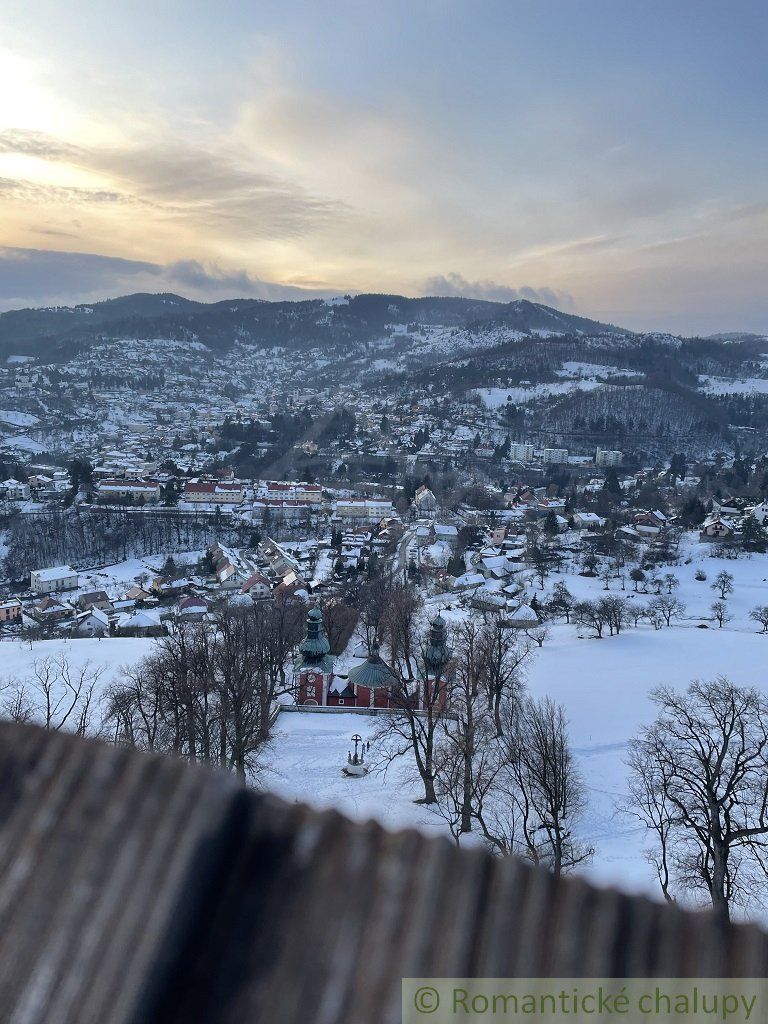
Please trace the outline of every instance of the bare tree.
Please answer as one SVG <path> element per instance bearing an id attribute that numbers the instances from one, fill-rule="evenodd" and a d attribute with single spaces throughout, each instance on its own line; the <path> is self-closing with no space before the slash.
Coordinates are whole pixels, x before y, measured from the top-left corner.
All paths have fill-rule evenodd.
<path id="1" fill-rule="evenodd" d="M 383 717 L 374 737 L 381 752 L 380 766 L 385 769 L 393 760 L 412 753 L 418 774 L 424 789 L 424 795 L 420 802 L 430 805 L 436 803 L 437 753 L 439 734 L 446 709 L 447 696 L 453 669 L 452 655 L 448 646 L 444 620 L 438 616 L 431 624 L 428 636 L 421 641 L 418 651 L 406 652 L 406 647 L 399 637 L 390 658 L 390 666 L 396 678 L 390 692 L 391 705 L 400 713 Z M 411 673 L 412 667 L 419 670 L 418 679 Z M 408 623 L 407 633 L 410 638 L 411 627 Z"/>
<path id="2" fill-rule="evenodd" d="M 507 701 L 517 703 L 524 684 L 524 666 L 533 654 L 533 646 L 528 637 L 523 637 L 505 626 L 500 615 L 491 615 L 486 618 L 479 642 L 482 650 L 484 663 L 483 682 L 489 708 L 492 714 L 496 734 L 501 735 L 504 728 L 504 720 L 501 712 L 502 704 Z"/>
<path id="3" fill-rule="evenodd" d="M 629 577 L 632 581 L 634 591 L 637 592 L 639 583 L 644 583 L 646 579 L 646 574 L 640 567 L 633 567 L 629 573 Z"/>
<path id="4" fill-rule="evenodd" d="M 750 618 L 760 624 L 762 628 L 760 633 L 768 633 L 768 606 L 758 606 L 749 611 Z"/>
<path id="5" fill-rule="evenodd" d="M 63 652 L 34 660 L 30 676 L 20 680 L 16 679 L 6 681 L 6 688 L 9 692 L 3 702 L 3 714 L 14 721 L 33 721 L 50 730 L 72 732 L 78 735 L 87 735 L 92 729 L 92 717 L 97 693 L 106 670 L 104 666 L 96 666 L 87 661 L 79 666 L 74 665 Z"/>
<path id="6" fill-rule="evenodd" d="M 575 604 L 575 600 L 564 581 L 560 581 L 554 586 L 549 603 L 549 607 L 556 613 L 563 614 L 566 620 L 566 623 L 570 623 L 570 616 Z"/>
<path id="7" fill-rule="evenodd" d="M 721 600 L 726 600 L 729 595 L 733 593 L 734 589 L 734 579 L 733 575 L 725 570 L 721 570 L 714 579 L 711 585 L 712 589 L 717 592 Z"/>
<path id="8" fill-rule="evenodd" d="M 534 862 L 548 866 L 556 876 L 567 872 L 592 857 L 593 849 L 580 841 L 574 831 L 585 806 L 585 791 L 583 781 L 567 739 L 567 724 L 563 708 L 547 698 L 541 701 L 526 700 L 514 715 L 514 720 L 499 742 L 500 763 L 494 781 L 493 795 L 482 802 L 479 813 L 484 834 L 493 847 L 504 852 L 518 852 Z"/>
<path id="9" fill-rule="evenodd" d="M 655 833 L 656 845 L 645 853 L 646 858 L 655 870 L 664 898 L 667 902 L 675 902 L 671 889 L 671 866 L 673 822 L 675 818 L 674 809 L 663 785 L 663 772 L 657 763 L 645 760 L 645 749 L 635 744 L 630 747 L 627 763 L 630 770 L 629 783 L 629 805 L 627 809 L 641 818 L 647 828 Z"/>
<path id="10" fill-rule="evenodd" d="M 218 607 L 216 628 L 201 624 L 184 625 L 158 641 L 154 652 L 127 675 L 126 681 L 110 689 L 106 716 L 117 742 L 213 764 L 246 778 L 258 770 L 258 753 L 269 736 L 275 698 L 290 689 L 285 667 L 301 633 L 305 608 L 300 601 L 262 602 L 250 608 Z"/>
<path id="11" fill-rule="evenodd" d="M 587 600 L 577 602 L 573 609 L 575 622 L 579 625 L 594 630 L 596 638 L 602 638 L 604 628 L 607 626 L 605 609 L 602 602 Z"/>
<path id="12" fill-rule="evenodd" d="M 359 616 L 359 610 L 338 597 L 334 597 L 324 602 L 322 608 L 324 630 L 329 642 L 331 653 L 337 655 L 344 651 L 358 624 Z"/>
<path id="13" fill-rule="evenodd" d="M 618 596 L 612 596 L 601 599 L 598 603 L 600 607 L 600 612 L 605 622 L 608 626 L 610 635 L 619 634 L 629 624 L 630 618 L 629 602 L 625 599 Z"/>
<path id="14" fill-rule="evenodd" d="M 659 594 L 650 601 L 649 606 L 649 613 L 654 616 L 659 616 L 667 627 L 671 626 L 673 620 L 681 617 L 685 612 L 686 608 L 682 601 L 671 595 L 663 595 Z"/>
<path id="15" fill-rule="evenodd" d="M 733 904 L 747 905 L 759 899 L 767 878 L 766 846 L 768 831 L 768 701 L 754 688 L 739 688 L 723 676 L 712 681 L 692 683 L 683 695 L 665 687 L 651 693 L 660 714 L 652 725 L 643 729 L 631 744 L 629 758 L 631 789 L 636 813 L 654 834 L 657 845 L 656 861 L 665 898 L 672 899 L 670 876 L 682 891 L 705 892 L 718 916 L 727 921 Z"/>
<path id="16" fill-rule="evenodd" d="M 359 615 L 357 627 L 359 634 L 369 654 L 382 640 L 385 629 L 385 619 L 388 603 L 388 593 L 391 580 L 385 577 L 380 577 L 364 585 L 359 595 Z"/>
<path id="17" fill-rule="evenodd" d="M 674 590 L 678 589 L 680 585 L 679 581 L 673 573 L 666 573 L 663 578 L 663 583 L 666 588 L 667 594 L 672 594 Z"/>
<path id="18" fill-rule="evenodd" d="M 722 628 L 725 623 L 731 620 L 733 616 L 728 610 L 727 604 L 723 601 L 716 601 L 709 607 L 713 616 L 718 623 L 718 627 Z"/>
<path id="19" fill-rule="evenodd" d="M 385 603 L 382 625 L 384 636 L 389 645 L 393 662 L 399 664 L 403 676 L 408 679 L 412 679 L 415 672 L 419 641 L 417 630 L 418 613 L 421 607 L 421 600 L 416 590 L 408 584 L 398 580 L 389 580 L 384 599 Z"/>
<path id="20" fill-rule="evenodd" d="M 483 684 L 486 671 L 486 650 L 481 629 L 475 621 L 469 620 L 461 624 L 454 636 L 457 651 L 454 661 L 454 669 L 448 682 L 447 703 L 451 712 L 442 718 L 443 743 L 437 759 L 438 803 L 447 810 L 446 818 L 455 836 L 471 832 L 474 814 L 475 772 L 475 760 L 482 745 L 483 721 L 488 712 L 488 704 L 483 695 Z"/>

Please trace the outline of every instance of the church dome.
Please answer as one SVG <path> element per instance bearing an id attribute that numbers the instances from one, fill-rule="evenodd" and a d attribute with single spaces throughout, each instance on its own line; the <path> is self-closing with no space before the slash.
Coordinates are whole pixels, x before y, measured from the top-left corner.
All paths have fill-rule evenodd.
<path id="1" fill-rule="evenodd" d="M 374 648 L 363 663 L 350 670 L 348 677 L 350 683 L 356 686 L 374 689 L 393 686 L 397 682 L 397 678 L 381 658 L 378 652 L 378 648 Z"/>

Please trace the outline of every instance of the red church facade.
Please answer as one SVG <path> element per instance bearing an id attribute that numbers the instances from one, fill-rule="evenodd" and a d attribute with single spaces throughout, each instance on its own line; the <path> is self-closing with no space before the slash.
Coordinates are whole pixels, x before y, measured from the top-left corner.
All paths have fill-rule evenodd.
<path id="1" fill-rule="evenodd" d="M 337 676 L 334 671 L 334 659 L 330 654 L 330 646 L 323 630 L 322 613 L 318 608 L 312 608 L 307 617 L 307 635 L 300 646 L 296 667 L 297 676 L 296 703 L 303 706 L 393 709 L 403 705 L 403 696 L 398 679 L 380 656 L 378 648 L 374 648 L 364 662 L 350 670 L 348 677 Z M 430 625 L 430 634 L 419 679 L 414 682 L 414 691 L 408 703 L 422 710 L 427 706 L 437 680 L 443 680 L 448 662 L 444 621 L 438 616 Z M 441 682 L 442 689 L 441 702 L 444 701 L 445 683 Z"/>

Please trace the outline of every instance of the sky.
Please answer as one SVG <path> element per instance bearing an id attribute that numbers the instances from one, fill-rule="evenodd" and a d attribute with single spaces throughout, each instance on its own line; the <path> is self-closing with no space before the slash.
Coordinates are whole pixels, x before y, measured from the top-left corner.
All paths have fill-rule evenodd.
<path id="1" fill-rule="evenodd" d="M 99 0 L 6 0 L 0 8 L 0 309 L 90 301 L 135 291 L 173 291 L 199 299 L 300 297 L 360 291 L 457 295 L 509 300 L 522 296 L 627 327 L 690 334 L 729 331 L 768 333 L 768 9 L 763 0 L 535 0 L 216 0 Z"/>

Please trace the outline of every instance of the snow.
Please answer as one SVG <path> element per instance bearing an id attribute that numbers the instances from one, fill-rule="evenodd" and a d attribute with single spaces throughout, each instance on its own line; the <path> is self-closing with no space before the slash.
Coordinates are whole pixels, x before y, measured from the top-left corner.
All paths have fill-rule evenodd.
<path id="1" fill-rule="evenodd" d="M 503 388 L 486 388 L 476 389 L 474 393 L 479 395 L 486 407 L 493 409 L 499 408 L 506 404 L 508 397 L 515 404 L 526 404 L 545 397 L 569 394 L 579 390 L 588 391 L 597 389 L 601 387 L 601 383 L 597 381 L 588 379 L 579 379 L 571 381 L 554 383 L 544 383 L 528 387 L 514 386 Z"/>
<path id="2" fill-rule="evenodd" d="M 28 427 L 37 425 L 40 421 L 37 416 L 17 411 L 0 410 L 0 422 L 15 426 Z"/>
<path id="3" fill-rule="evenodd" d="M 768 636 L 759 635 L 748 613 L 756 604 L 768 604 L 768 555 L 735 560 L 719 558 L 716 547 L 696 542 L 691 534 L 681 549 L 682 565 L 660 567 L 661 577 L 671 571 L 681 583 L 675 593 L 687 606 L 686 618 L 676 625 L 657 631 L 647 624 L 601 640 L 586 637 L 589 631 L 560 622 L 550 624 L 550 638 L 536 654 L 527 671 L 528 691 L 535 697 L 549 696 L 565 705 L 572 745 L 581 765 L 587 789 L 587 811 L 578 831 L 596 849 L 594 860 L 582 872 L 593 881 L 659 898 L 658 883 L 643 855 L 645 831 L 623 808 L 627 791 L 626 751 L 629 739 L 656 716 L 649 691 L 662 684 L 684 689 L 692 680 L 726 675 L 738 685 L 754 685 L 768 694 L 768 682 L 762 669 L 768 657 Z M 349 779 L 341 773 L 353 732 L 369 739 L 379 723 L 375 718 L 351 714 L 283 713 L 277 721 L 262 783 L 285 798 L 336 809 L 357 819 L 375 818 L 390 828 L 415 827 L 432 832 L 446 832 L 446 825 L 435 812 L 413 802 L 422 794 L 407 757 L 390 767 L 386 775 L 372 773 L 361 779 Z M 710 584 L 722 568 L 735 576 L 735 591 L 727 600 L 733 619 L 720 630 L 710 618 L 709 607 L 717 597 Z M 562 578 L 575 598 L 597 598 L 604 593 L 601 579 L 554 574 L 547 581 L 547 591 Z M 442 615 L 454 626 L 467 615 L 465 608 L 446 608 L 445 595 L 441 595 Z M 649 602 L 651 595 L 635 594 L 629 581 L 623 594 L 631 602 Z M 707 581 L 694 580 L 696 569 L 705 569 Z M 611 593 L 621 594 L 619 583 L 612 582 Z M 706 620 L 709 629 L 696 628 Z"/>
<path id="4" fill-rule="evenodd" d="M 354 747 L 349 738 L 356 732 L 367 742 L 381 722 L 376 717 L 359 714 L 282 712 L 278 718 L 267 754 L 261 781 L 265 788 L 290 801 L 306 802 L 320 808 L 333 808 L 355 819 L 362 820 L 377 819 L 391 828 L 417 827 L 434 832 L 444 833 L 445 826 L 441 819 L 430 810 L 414 803 L 422 793 L 412 776 L 412 769 L 405 759 L 395 762 L 386 773 L 370 772 L 363 777 L 351 778 L 343 774 L 348 751 Z"/>
<path id="5" fill-rule="evenodd" d="M 150 653 L 154 644 L 154 639 L 117 637 L 100 639 L 94 638 L 73 638 L 37 641 L 32 644 L 17 640 L 0 642 L 0 658 L 2 665 L 0 672 L 0 685 L 10 678 L 23 679 L 31 674 L 34 662 L 49 657 L 64 656 L 75 669 L 89 662 L 92 667 L 102 666 L 107 670 L 101 682 L 102 693 L 107 684 L 119 677 L 123 666 L 135 664 Z"/>
<path id="6" fill-rule="evenodd" d="M 6 435 L 0 435 L 0 446 L 7 449 L 27 452 L 33 454 L 40 454 L 46 452 L 46 447 L 26 435 L 18 435 L 14 436 Z"/>
<path id="7" fill-rule="evenodd" d="M 699 388 L 706 393 L 715 395 L 726 394 L 768 394 L 768 379 L 762 378 L 746 378 L 736 379 L 706 375 L 699 375 Z"/>
<path id="8" fill-rule="evenodd" d="M 561 369 L 555 371 L 558 376 L 566 378 L 596 378 L 625 377 L 642 378 L 643 374 L 634 370 L 608 365 L 574 361 L 567 361 L 562 363 Z"/>

